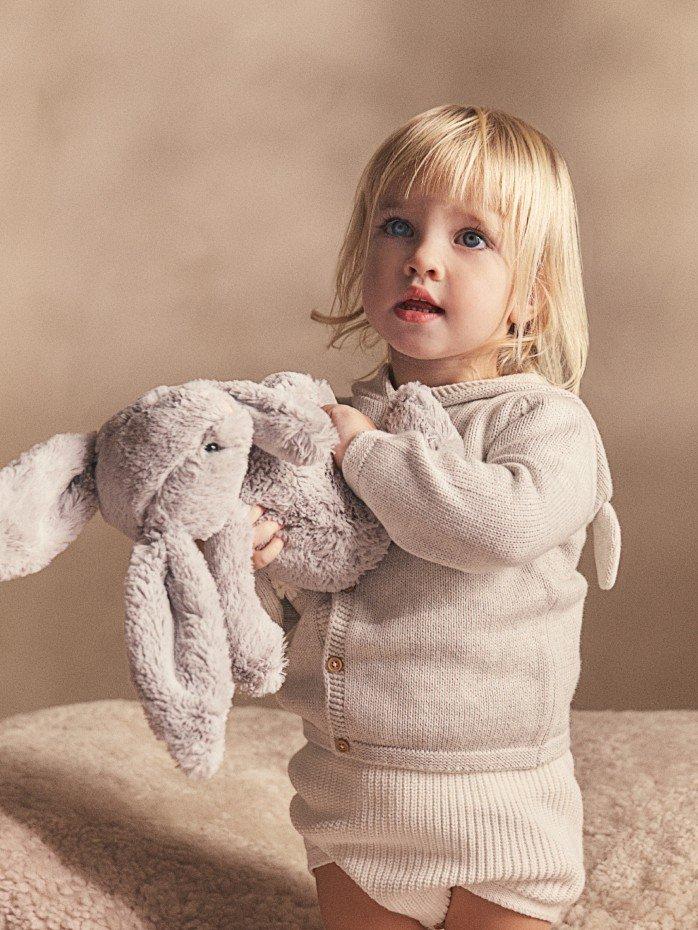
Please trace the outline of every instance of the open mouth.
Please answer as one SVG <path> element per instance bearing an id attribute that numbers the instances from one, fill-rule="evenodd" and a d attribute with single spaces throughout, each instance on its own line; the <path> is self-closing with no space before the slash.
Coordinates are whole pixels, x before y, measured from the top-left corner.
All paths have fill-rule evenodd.
<path id="1" fill-rule="evenodd" d="M 397 303 L 394 308 L 394 313 L 401 319 L 408 322 L 422 322 L 436 318 L 444 313 L 443 309 L 425 301 L 417 300 L 408 300 Z"/>

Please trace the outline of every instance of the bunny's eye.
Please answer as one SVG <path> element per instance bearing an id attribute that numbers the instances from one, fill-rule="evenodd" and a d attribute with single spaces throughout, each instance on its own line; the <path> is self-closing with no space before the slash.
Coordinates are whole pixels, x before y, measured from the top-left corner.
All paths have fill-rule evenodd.
<path id="1" fill-rule="evenodd" d="M 216 442 L 211 442 L 206 444 L 204 448 L 206 452 L 211 452 L 220 451 L 220 447 Z"/>

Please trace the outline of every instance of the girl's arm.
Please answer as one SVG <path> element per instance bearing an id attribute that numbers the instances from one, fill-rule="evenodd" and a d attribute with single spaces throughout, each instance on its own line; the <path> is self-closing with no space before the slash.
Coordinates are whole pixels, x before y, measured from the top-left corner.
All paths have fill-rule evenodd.
<path id="1" fill-rule="evenodd" d="M 484 461 L 466 459 L 452 451 L 433 451 L 418 431 L 391 434 L 379 429 L 359 432 L 346 447 L 341 469 L 348 484 L 381 521 L 393 542 L 414 556 L 464 571 L 477 572 L 525 563 L 560 544 L 593 519 L 597 489 L 597 472 L 595 426 L 588 410 L 574 397 L 552 394 L 517 400 L 508 421 L 491 442 Z"/>

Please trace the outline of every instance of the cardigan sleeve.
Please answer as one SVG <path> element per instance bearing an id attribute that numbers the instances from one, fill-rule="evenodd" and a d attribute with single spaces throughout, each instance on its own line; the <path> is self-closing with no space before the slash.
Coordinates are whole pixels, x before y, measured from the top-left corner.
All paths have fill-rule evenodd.
<path id="1" fill-rule="evenodd" d="M 301 589 L 285 585 L 279 585 L 272 580 L 266 568 L 261 568 L 254 572 L 255 589 L 260 602 L 273 621 L 282 626 L 290 643 L 290 638 L 300 617 L 312 602 L 314 598 L 319 596 L 318 592 L 307 589 Z"/>
<path id="2" fill-rule="evenodd" d="M 484 461 L 466 458 L 453 450 L 432 450 L 420 432 L 412 430 L 394 434 L 379 430 L 366 430 L 356 435 L 346 447 L 341 470 L 349 486 L 371 509 L 396 545 L 417 557 L 464 571 L 477 572 L 524 564 L 560 544 L 593 519 L 597 486 L 596 442 L 590 413 L 573 397 L 551 394 L 517 400 L 506 423 L 489 444 Z"/>
<path id="3" fill-rule="evenodd" d="M 254 572 L 255 591 L 263 608 L 271 618 L 275 622 L 283 626 L 284 616 L 283 604 L 276 591 L 269 576 L 263 567 Z"/>

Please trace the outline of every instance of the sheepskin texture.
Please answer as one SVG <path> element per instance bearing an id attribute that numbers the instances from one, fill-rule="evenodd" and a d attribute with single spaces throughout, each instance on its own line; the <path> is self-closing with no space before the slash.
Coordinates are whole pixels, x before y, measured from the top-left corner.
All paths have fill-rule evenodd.
<path id="1" fill-rule="evenodd" d="M 273 705 L 273 695 L 261 701 L 233 705 L 227 726 L 232 728 L 224 762 L 213 780 L 191 783 L 174 770 L 164 747 L 151 737 L 138 702 L 114 700 L 54 707 L 0 721 L 0 929 L 5 930 L 175 930 L 321 930 L 313 877 L 307 870 L 303 842 L 290 823 L 288 809 L 293 790 L 286 771 L 289 757 L 304 744 L 300 719 Z M 584 799 L 586 888 L 557 928 L 592 930 L 683 930 L 696 925 L 696 780 L 698 712 L 686 710 L 669 711 L 572 711 L 571 729 L 575 769 Z"/>

